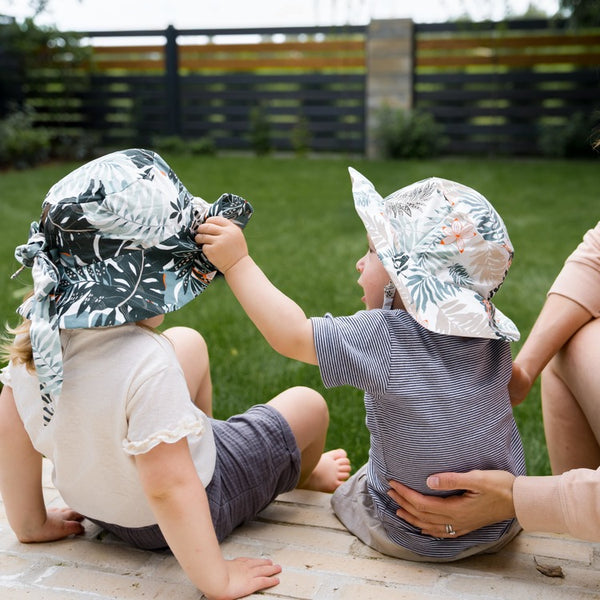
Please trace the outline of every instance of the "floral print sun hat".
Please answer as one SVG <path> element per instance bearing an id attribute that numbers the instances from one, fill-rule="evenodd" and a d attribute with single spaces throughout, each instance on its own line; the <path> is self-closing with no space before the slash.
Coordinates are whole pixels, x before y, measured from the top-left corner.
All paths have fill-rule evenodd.
<path id="1" fill-rule="evenodd" d="M 19 307 L 18 312 L 31 321 L 30 334 L 34 362 L 44 405 L 44 424 L 49 423 L 62 387 L 63 370 L 59 328 L 72 329 L 116 326 L 177 310 L 204 291 L 217 272 L 194 240 L 195 228 L 209 216 L 221 215 L 244 227 L 252 214 L 252 206 L 239 196 L 224 194 L 212 204 L 191 195 L 161 156 L 149 150 L 131 149 L 105 155 L 78 168 L 56 183 L 49 191 L 42 205 L 42 218 L 31 225 L 28 242 L 16 248 L 15 257 L 23 266 L 32 268 L 34 293 Z"/>
<path id="2" fill-rule="evenodd" d="M 353 168 L 349 168 L 355 207 L 391 280 L 399 294 L 407 312 L 424 327 L 439 334 L 517 341 L 521 335 L 514 323 L 492 304 L 491 299 L 504 280 L 511 263 L 514 252 L 504 223 L 492 205 L 478 192 L 462 184 L 435 177 L 423 180 L 398 190 L 384 198 L 379 195 L 371 182 Z"/>

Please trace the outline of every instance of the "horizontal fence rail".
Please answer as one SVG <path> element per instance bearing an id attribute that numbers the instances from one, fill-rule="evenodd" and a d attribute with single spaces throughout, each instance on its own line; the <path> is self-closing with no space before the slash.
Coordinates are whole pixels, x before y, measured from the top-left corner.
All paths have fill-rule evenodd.
<path id="1" fill-rule="evenodd" d="M 564 125 L 576 115 L 591 123 L 600 103 L 600 36 L 597 31 L 580 31 L 576 33 L 566 30 L 563 22 L 530 21 L 498 23 L 492 30 L 488 25 L 462 27 L 458 24 L 444 27 L 423 25 L 416 26 L 415 45 L 414 106 L 431 113 L 443 126 L 448 140 L 448 151 L 457 154 L 477 153 L 519 155 L 535 155 L 541 152 L 540 139 L 544 132 Z"/>
<path id="2" fill-rule="evenodd" d="M 362 153 L 364 148 L 365 59 L 364 46 L 365 28 L 250 29 L 240 30 L 176 30 L 171 27 L 162 33 L 166 44 L 106 45 L 98 43 L 99 32 L 87 33 L 94 42 L 81 66 L 85 73 L 78 93 L 73 90 L 78 86 L 41 75 L 35 92 L 40 120 L 69 128 L 68 119 L 58 119 L 52 101 L 53 93 L 64 94 L 69 87 L 70 123 L 94 131 L 103 145 L 152 144 L 157 136 L 179 135 L 185 139 L 210 138 L 219 149 L 251 149 L 252 143 L 253 111 L 258 111 L 268 126 L 271 146 L 277 150 L 292 150 L 294 136 L 301 127 L 309 150 Z M 178 41 L 190 37 L 203 39 L 196 43 Z M 286 39 L 276 42 L 270 41 L 274 36 Z M 109 37 L 109 32 L 102 32 L 100 37 Z M 217 33 L 220 42 L 211 41 Z"/>
<path id="3" fill-rule="evenodd" d="M 300 137 L 307 149 L 316 151 L 365 153 L 368 139 L 366 111 L 387 100 L 380 84 L 398 77 L 398 72 L 385 72 L 401 59 L 384 55 L 375 67 L 367 52 L 372 26 L 211 29 L 82 32 L 81 51 L 76 57 L 56 47 L 28 57 L 26 62 L 0 47 L 0 117 L 7 114 L 13 102 L 35 108 L 37 122 L 67 141 L 85 137 L 101 148 L 153 144 L 157 137 L 178 136 L 186 140 L 210 139 L 218 149 L 248 150 L 253 148 L 253 129 L 260 118 L 274 150 L 294 150 Z M 538 155 L 543 134 L 578 118 L 591 121 L 599 110 L 600 30 L 570 31 L 562 21 L 529 21 L 493 23 L 414 24 L 412 28 L 412 57 L 408 73 L 406 106 L 430 113 L 442 127 L 448 143 L 446 152 L 455 154 Z M 392 107 L 400 104 L 390 97 Z"/>

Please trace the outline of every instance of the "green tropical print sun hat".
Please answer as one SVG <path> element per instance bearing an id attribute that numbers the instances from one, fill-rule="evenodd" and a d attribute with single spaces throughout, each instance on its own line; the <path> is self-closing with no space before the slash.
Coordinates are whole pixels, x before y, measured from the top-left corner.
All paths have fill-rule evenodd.
<path id="1" fill-rule="evenodd" d="M 32 268 L 33 294 L 19 307 L 18 312 L 31 321 L 30 334 L 34 362 L 42 396 L 44 424 L 49 423 L 62 387 L 63 369 L 59 329 L 108 327 L 136 321 L 177 310 L 204 291 L 217 272 L 194 240 L 195 228 L 209 216 L 221 215 L 244 227 L 252 213 L 252 206 L 239 196 L 224 194 L 212 204 L 192 195 L 160 155 L 148 150 L 130 149 L 109 154 L 92 161 L 71 172 L 52 187 L 43 202 L 40 221 L 31 224 L 28 242 L 16 248 L 15 257 L 23 266 Z"/>
<path id="2" fill-rule="evenodd" d="M 514 253 L 506 228 L 500 216 L 484 196 L 465 185 L 436 177 L 429 178 L 400 189 L 382 199 L 370 181 L 354 169 L 349 168 L 355 207 L 391 280 L 399 294 L 407 312 L 424 327 L 439 334 L 517 341 L 520 336 L 515 324 L 491 303 L 491 299 L 505 279 Z"/>

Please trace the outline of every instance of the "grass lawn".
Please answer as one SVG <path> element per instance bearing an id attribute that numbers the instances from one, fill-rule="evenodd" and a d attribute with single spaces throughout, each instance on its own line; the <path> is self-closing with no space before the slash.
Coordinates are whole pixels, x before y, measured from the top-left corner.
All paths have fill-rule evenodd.
<path id="1" fill-rule="evenodd" d="M 496 298 L 497 305 L 515 321 L 525 339 L 542 304 L 547 290 L 566 257 L 599 218 L 596 161 L 487 160 L 375 161 L 342 158 L 208 157 L 196 158 L 164 155 L 191 192 L 213 202 L 223 191 L 243 195 L 255 207 L 255 214 L 246 231 L 251 254 L 274 283 L 304 307 L 307 315 L 350 314 L 362 308 L 355 264 L 366 248 L 365 231 L 353 207 L 347 168 L 350 164 L 370 178 L 383 196 L 413 181 L 434 175 L 457 180 L 482 192 L 497 208 L 506 222 L 516 252 L 513 267 Z M 368 443 L 361 393 L 353 388 L 323 389 L 317 368 L 285 359 L 270 349 L 237 304 L 222 278 L 218 280 L 194 303 L 167 317 L 166 325 L 186 324 L 201 330 L 210 347 L 216 417 L 224 417 L 270 398 L 288 386 L 302 384 L 317 388 L 329 402 L 331 417 L 328 447 L 345 446 L 356 468 L 367 459 Z M 41 203 L 48 188 L 77 165 L 54 164 L 27 171 L 0 173 L 0 279 L 4 293 L 0 297 L 0 321 L 16 324 L 14 310 L 31 280 L 28 273 L 11 282 L 9 278 L 18 265 L 13 256 L 14 246 L 26 242 L 29 223 L 39 217 Z M 537 383 L 527 401 L 514 411 L 524 440 L 529 473 L 549 474 L 541 416 L 539 387 Z"/>

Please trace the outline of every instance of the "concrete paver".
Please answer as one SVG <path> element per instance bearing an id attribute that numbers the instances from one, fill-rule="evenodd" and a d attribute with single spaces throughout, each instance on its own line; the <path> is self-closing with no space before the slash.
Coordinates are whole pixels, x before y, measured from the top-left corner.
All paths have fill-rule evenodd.
<path id="1" fill-rule="evenodd" d="M 384 556 L 365 546 L 345 530 L 332 513 L 327 494 L 297 490 L 281 496 L 256 519 L 235 531 L 222 545 L 224 554 L 231 558 L 241 555 L 269 557 L 284 566 L 279 586 L 249 597 L 264 600 L 499 600 L 600 600 L 600 545 L 572 539 L 567 536 L 522 533 L 498 554 L 476 556 L 458 562 L 445 564 L 413 563 Z M 201 595 L 188 580 L 170 552 L 146 552 L 130 548 L 86 521 L 86 535 L 54 543 L 27 545 L 19 543 L 10 530 L 3 508 L 0 502 L 0 599 L 5 600 L 95 600 L 148 598 L 188 600 L 199 599 Z M 63 503 L 51 483 L 46 463 L 44 482 L 46 498 L 56 506 Z M 543 565 L 561 567 L 564 577 L 548 577 L 537 571 L 536 562 Z"/>

